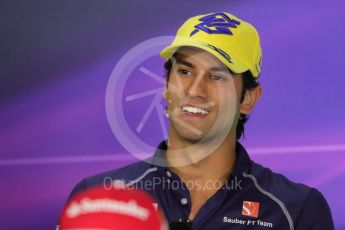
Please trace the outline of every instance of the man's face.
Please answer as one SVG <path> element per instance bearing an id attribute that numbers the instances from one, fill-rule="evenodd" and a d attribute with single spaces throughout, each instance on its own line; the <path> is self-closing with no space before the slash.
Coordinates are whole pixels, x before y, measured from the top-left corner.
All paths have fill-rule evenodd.
<path id="1" fill-rule="evenodd" d="M 231 74 L 223 63 L 210 53 L 197 48 L 185 47 L 179 50 L 172 59 L 172 67 L 167 84 L 167 89 L 164 93 L 164 97 L 167 101 L 167 110 L 171 125 L 169 134 L 171 138 L 187 141 L 192 143 L 210 140 L 217 138 L 224 138 L 235 130 L 239 113 L 239 103 L 242 86 L 242 81 L 241 74 Z"/>

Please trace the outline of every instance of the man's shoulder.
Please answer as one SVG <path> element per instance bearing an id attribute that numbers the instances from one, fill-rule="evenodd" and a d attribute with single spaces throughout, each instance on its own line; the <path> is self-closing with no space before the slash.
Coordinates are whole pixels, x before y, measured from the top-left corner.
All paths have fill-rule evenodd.
<path id="1" fill-rule="evenodd" d="M 143 177 L 147 176 L 158 169 L 145 161 L 140 161 L 138 162 L 132 163 L 123 167 L 108 171 L 104 172 L 85 178 L 78 183 L 71 192 L 70 197 L 75 194 L 81 191 L 91 187 L 100 186 L 110 186 L 109 184 L 117 183 L 116 181 L 120 182 L 120 181 L 126 184 L 139 179 L 143 179 Z"/>
<path id="2" fill-rule="evenodd" d="M 271 191 L 275 193 L 289 194 L 295 194 L 301 197 L 305 196 L 314 189 L 302 183 L 295 182 L 291 180 L 284 175 L 280 173 L 271 170 L 271 169 L 252 161 L 251 166 L 251 173 L 246 175 L 252 180 L 255 181 L 258 187 L 262 187 L 266 190 Z"/>
<path id="3" fill-rule="evenodd" d="M 315 188 L 309 186 L 302 183 L 297 183 L 289 179 L 285 176 L 259 164 L 254 162 L 252 162 L 251 172 L 244 175 L 250 179 L 257 190 L 277 204 L 284 212 L 287 218 L 291 218 L 291 220 L 295 225 L 300 227 L 307 223 L 314 223 L 311 218 L 318 217 L 322 218 L 325 220 L 318 223 L 327 229 L 332 229 L 332 219 L 329 207 L 326 200 L 320 191 Z M 313 212 L 313 216 L 309 214 Z M 306 225 L 306 229 L 310 227 Z M 297 229 L 303 229 L 302 227 Z M 320 227 L 315 229 L 321 229 Z"/>

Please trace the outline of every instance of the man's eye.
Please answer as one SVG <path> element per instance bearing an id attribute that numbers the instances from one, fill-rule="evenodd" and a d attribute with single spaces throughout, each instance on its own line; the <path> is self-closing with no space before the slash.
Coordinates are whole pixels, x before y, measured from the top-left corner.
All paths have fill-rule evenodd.
<path id="1" fill-rule="evenodd" d="M 179 69 L 178 72 L 180 75 L 190 75 L 191 73 L 191 71 L 184 69 Z"/>
<path id="2" fill-rule="evenodd" d="M 211 75 L 211 79 L 214 80 L 219 81 L 223 81 L 227 80 L 226 77 L 219 75 Z"/>

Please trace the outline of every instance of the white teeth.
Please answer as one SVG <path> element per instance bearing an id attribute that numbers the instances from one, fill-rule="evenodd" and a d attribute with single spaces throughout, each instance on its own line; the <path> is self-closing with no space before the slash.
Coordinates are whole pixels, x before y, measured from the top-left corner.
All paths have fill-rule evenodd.
<path id="1" fill-rule="evenodd" d="M 204 115 L 208 114 L 208 111 L 205 110 L 200 108 L 189 106 L 183 106 L 182 109 L 185 112 L 191 113 L 195 113 L 204 114 Z"/>

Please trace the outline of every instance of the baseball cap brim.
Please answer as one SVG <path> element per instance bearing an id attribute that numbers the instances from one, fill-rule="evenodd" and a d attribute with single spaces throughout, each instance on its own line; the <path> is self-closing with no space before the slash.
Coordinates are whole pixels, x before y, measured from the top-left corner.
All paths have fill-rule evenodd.
<path id="1" fill-rule="evenodd" d="M 194 39 L 183 38 L 183 39 L 176 40 L 170 45 L 165 48 L 161 51 L 160 56 L 166 59 L 167 60 L 171 58 L 178 50 L 179 48 L 184 47 L 194 47 L 199 48 L 208 52 L 212 54 L 217 58 L 226 66 L 232 71 L 235 73 L 242 73 L 248 70 L 250 68 L 234 56 L 231 56 L 226 58 L 222 55 L 220 50 L 216 47 L 208 46 L 207 44 L 195 41 Z"/>

